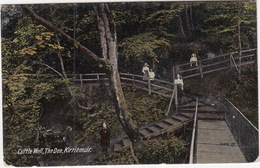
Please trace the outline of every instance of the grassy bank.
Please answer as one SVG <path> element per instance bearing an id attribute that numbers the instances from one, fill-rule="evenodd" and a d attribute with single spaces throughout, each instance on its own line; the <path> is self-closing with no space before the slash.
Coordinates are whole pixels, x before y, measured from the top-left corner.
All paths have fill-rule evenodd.
<path id="1" fill-rule="evenodd" d="M 232 70 L 223 71 L 219 72 L 213 73 L 206 75 L 202 78 L 200 76 L 192 78 L 185 80 L 185 90 L 190 93 L 198 96 L 215 99 L 224 96 L 230 100 L 257 128 L 258 126 L 258 95 L 257 76 L 257 72 L 247 68 L 242 70 L 242 79 L 238 80 L 236 73 Z"/>

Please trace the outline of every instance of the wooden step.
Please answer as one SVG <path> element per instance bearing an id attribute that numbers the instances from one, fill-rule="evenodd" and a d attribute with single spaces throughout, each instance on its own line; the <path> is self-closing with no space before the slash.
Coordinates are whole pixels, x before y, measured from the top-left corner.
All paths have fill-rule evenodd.
<path id="1" fill-rule="evenodd" d="M 147 131 L 148 133 L 149 131 L 149 135 L 150 134 L 155 132 L 147 127 L 146 126 L 143 130 Z"/>
<path id="2" fill-rule="evenodd" d="M 160 121 L 162 122 L 158 122 L 155 124 L 163 128 L 164 129 L 172 125 L 173 124 L 170 124 L 166 122 Z"/>
<path id="3" fill-rule="evenodd" d="M 146 128 L 152 130 L 154 133 L 160 131 L 162 128 L 158 126 L 157 127 L 154 123 L 154 125 L 152 125 Z"/>
<path id="4" fill-rule="evenodd" d="M 201 111 L 218 111 L 220 110 L 216 108 L 216 107 L 208 105 L 204 106 L 198 107 L 198 110 Z"/>
<path id="5" fill-rule="evenodd" d="M 170 117 L 173 121 L 174 120 L 178 122 L 182 122 L 182 119 L 184 119 L 176 116 L 172 116 Z"/>
<path id="6" fill-rule="evenodd" d="M 150 135 L 150 132 L 146 129 L 142 129 L 139 131 L 141 135 L 142 136 L 146 137 Z"/>
<path id="7" fill-rule="evenodd" d="M 194 100 L 189 100 L 191 101 L 184 102 L 178 106 L 182 108 L 183 106 L 183 108 L 186 107 L 195 107 L 196 105 L 196 101 Z M 198 102 L 198 106 L 205 106 L 205 104 L 201 102 Z"/>
<path id="8" fill-rule="evenodd" d="M 179 113 L 178 116 L 185 117 L 183 118 L 190 119 L 191 117 L 187 115 L 184 114 L 186 113 Z"/>
<path id="9" fill-rule="evenodd" d="M 198 115 L 198 119 L 209 120 L 221 120 L 225 119 L 224 113 L 222 112 L 216 112 L 212 113 L 210 112 L 208 113 L 199 113 Z"/>
<path id="10" fill-rule="evenodd" d="M 177 115 L 179 116 L 174 115 L 176 116 L 171 116 L 181 121 L 182 122 L 188 119 L 188 118 L 183 116 Z"/>
<path id="11" fill-rule="evenodd" d="M 179 120 L 171 117 L 168 118 L 163 120 L 165 121 L 172 124 L 177 124 L 175 123 L 181 122 Z"/>
<path id="12" fill-rule="evenodd" d="M 174 125 L 173 120 L 169 121 L 169 118 L 167 118 L 161 121 L 163 122 L 170 126 Z M 175 123 L 176 123 L 176 122 L 175 121 Z"/>
<path id="13" fill-rule="evenodd" d="M 181 110 L 191 111 L 195 111 L 195 106 L 190 106 L 186 107 L 180 107 L 178 108 L 179 112 Z"/>
<path id="14" fill-rule="evenodd" d="M 189 117 L 189 118 L 193 118 L 195 111 L 193 113 L 189 112 L 181 112 L 181 114 L 183 114 Z"/>
<path id="15" fill-rule="evenodd" d="M 180 113 L 185 112 L 190 113 L 194 113 L 196 109 L 195 110 L 195 106 L 194 108 L 186 108 L 188 109 L 183 108 L 179 108 L 178 111 Z"/>

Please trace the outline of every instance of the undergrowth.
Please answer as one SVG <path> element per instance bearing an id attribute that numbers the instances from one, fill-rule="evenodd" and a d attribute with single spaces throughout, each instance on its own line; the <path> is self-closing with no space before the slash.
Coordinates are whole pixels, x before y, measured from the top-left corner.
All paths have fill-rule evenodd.
<path id="1" fill-rule="evenodd" d="M 185 90 L 190 93 L 197 96 L 210 98 L 217 99 L 221 97 L 225 97 L 231 101 L 257 128 L 258 126 L 258 98 L 257 75 L 257 71 L 251 71 L 249 68 L 242 71 L 242 78 L 243 79 L 239 80 L 235 72 L 230 70 L 229 71 L 225 71 L 213 73 L 206 75 L 202 78 L 200 76 L 184 80 L 185 86 Z"/>

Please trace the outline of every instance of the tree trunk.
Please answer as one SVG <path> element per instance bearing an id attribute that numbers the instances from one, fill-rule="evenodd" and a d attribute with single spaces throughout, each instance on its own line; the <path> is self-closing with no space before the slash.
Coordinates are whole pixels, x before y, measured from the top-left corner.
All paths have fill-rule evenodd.
<path id="1" fill-rule="evenodd" d="M 241 80 L 241 56 L 242 56 L 241 52 L 242 48 L 241 41 L 241 31 L 240 27 L 241 23 L 241 16 L 240 16 L 241 14 L 240 9 L 241 11 L 240 6 L 240 5 L 239 3 L 237 16 L 238 18 L 237 25 L 237 29 L 238 33 L 237 31 L 238 36 L 237 34 L 238 40 L 238 45 L 239 61 L 239 66 L 238 79 Z"/>
<path id="2" fill-rule="evenodd" d="M 185 14 L 187 25 L 188 35 L 192 34 L 191 33 L 191 30 L 190 23 L 188 9 L 189 11 L 189 6 L 188 4 L 185 10 Z"/>
<path id="3" fill-rule="evenodd" d="M 181 16 L 181 12 L 179 15 L 179 24 L 181 33 L 184 38 L 186 38 L 186 35 L 184 31 L 182 17 Z"/>
<path id="4" fill-rule="evenodd" d="M 190 10 L 190 20 L 192 31 L 194 31 L 194 27 L 193 18 L 193 14 L 192 5 L 189 6 Z"/>
<path id="5" fill-rule="evenodd" d="M 111 71 L 107 71 L 107 75 L 109 79 L 114 101 L 116 112 L 120 122 L 124 130 L 131 141 L 133 145 L 134 149 L 136 147 L 139 139 L 139 132 L 137 127 L 129 116 L 128 113 L 128 109 L 127 105 L 122 89 L 119 72 L 118 71 L 118 63 L 117 40 L 116 27 L 109 8 L 106 4 L 95 4 L 94 7 L 97 14 L 98 22 L 99 20 L 98 25 L 100 32 L 102 48 L 104 58 L 108 58 L 109 61 L 111 66 Z M 137 159 L 134 153 L 133 157 Z M 138 162 L 137 160 L 135 161 Z"/>

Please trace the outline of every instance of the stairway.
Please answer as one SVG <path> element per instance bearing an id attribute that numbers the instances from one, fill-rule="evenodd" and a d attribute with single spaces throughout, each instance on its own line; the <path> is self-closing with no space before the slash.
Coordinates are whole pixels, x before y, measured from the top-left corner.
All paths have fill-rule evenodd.
<path id="1" fill-rule="evenodd" d="M 177 130 L 181 129 L 182 128 L 192 121 L 193 121 L 193 118 L 195 110 L 195 100 L 189 99 L 190 100 L 184 103 L 179 107 L 180 109 L 189 107 L 188 110 L 189 111 L 181 110 L 177 113 L 174 113 L 166 117 L 165 117 L 158 121 L 156 121 L 150 124 L 140 127 L 139 130 L 141 140 L 145 141 L 157 136 L 164 135 L 168 135 L 172 133 Z M 113 151 L 116 151 L 124 147 L 128 147 L 130 143 L 130 141 L 126 135 L 121 135 L 121 139 L 120 137 L 114 144 L 113 147 Z"/>

